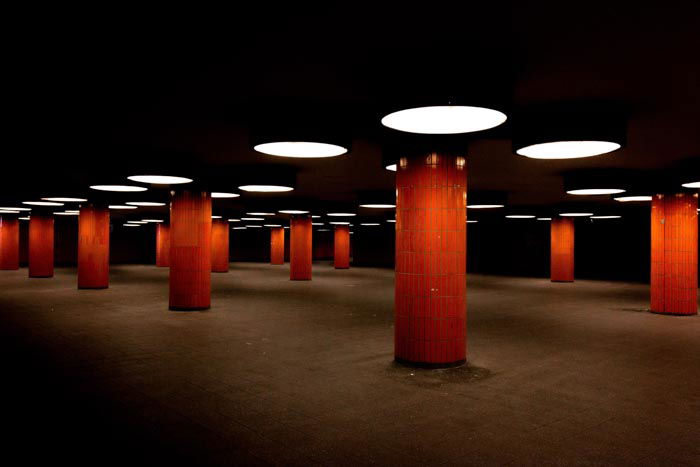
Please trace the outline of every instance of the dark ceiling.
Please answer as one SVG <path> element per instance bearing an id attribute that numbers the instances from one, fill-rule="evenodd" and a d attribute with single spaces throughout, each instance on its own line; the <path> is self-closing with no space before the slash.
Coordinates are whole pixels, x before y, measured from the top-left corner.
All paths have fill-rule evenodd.
<path id="1" fill-rule="evenodd" d="M 237 182 L 277 164 L 297 169 L 297 189 L 291 194 L 268 196 L 245 195 L 233 201 L 216 201 L 215 207 L 243 210 L 267 204 L 268 209 L 290 209 L 301 203 L 357 207 L 357 200 L 367 191 L 392 191 L 395 175 L 382 167 L 382 147 L 386 132 L 379 123 L 385 103 L 434 93 L 466 95 L 495 101 L 509 115 L 522 106 L 550 102 L 608 100 L 622 103 L 629 112 L 627 146 L 620 152 L 586 159 L 550 161 L 529 159 L 512 154 L 510 125 L 472 136 L 467 147 L 470 190 L 506 190 L 509 205 L 553 205 L 574 199 L 564 193 L 562 173 L 573 169 L 618 168 L 656 173 L 700 157 L 700 9 L 695 2 L 655 2 L 655 7 L 636 2 L 522 2 L 512 5 L 498 1 L 475 7 L 468 1 L 449 7 L 422 3 L 419 7 L 375 3 L 365 10 L 354 2 L 345 7 L 278 6 L 271 4 L 220 11 L 68 10 L 44 11 L 40 19 L 34 12 L 18 12 L 8 32 L 10 53 L 4 58 L 11 147 L 4 150 L 0 200 L 5 204 L 47 196 L 71 196 L 94 184 L 158 167 L 163 174 L 190 169 L 192 176 L 216 181 L 216 189 L 236 191 Z M 309 160 L 278 158 L 253 152 L 249 141 L 252 117 L 271 102 L 292 99 L 332 107 L 335 121 L 352 135 L 352 152 L 337 158 Z"/>

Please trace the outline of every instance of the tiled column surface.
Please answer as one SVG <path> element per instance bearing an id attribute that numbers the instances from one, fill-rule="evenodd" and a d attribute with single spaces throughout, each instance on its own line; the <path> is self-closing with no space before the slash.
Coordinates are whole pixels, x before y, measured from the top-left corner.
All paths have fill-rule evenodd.
<path id="1" fill-rule="evenodd" d="M 228 221 L 221 219 L 215 219 L 212 221 L 211 240 L 212 268 L 212 272 L 229 272 L 229 225 Z"/>
<path id="2" fill-rule="evenodd" d="M 348 269 L 350 266 L 350 241 L 349 226 L 336 226 L 334 233 L 334 265 L 336 269 Z"/>
<path id="3" fill-rule="evenodd" d="M 651 311 L 659 313 L 686 315 L 697 314 L 698 262 L 698 199 L 696 194 L 683 193 L 679 194 L 655 195 L 652 201 L 651 214 Z"/>
<path id="4" fill-rule="evenodd" d="M 395 319 L 395 359 L 400 362 L 423 366 L 442 367 L 458 365 L 466 361 L 466 196 L 467 182 L 465 157 L 431 152 L 420 157 L 403 158 L 399 161 L 396 179 L 397 195 L 396 220 Z"/>
<path id="5" fill-rule="evenodd" d="M 110 217 L 108 208 L 89 205 L 80 207 L 78 228 L 78 288 L 87 288 L 92 289 L 107 288 L 109 284 L 109 231 Z"/>
<path id="6" fill-rule="evenodd" d="M 159 223 L 156 227 L 156 267 L 169 267 L 170 263 L 170 228 L 168 224 Z"/>
<path id="7" fill-rule="evenodd" d="M 42 278 L 53 277 L 54 273 L 54 219 L 52 214 L 44 214 L 34 213 L 30 216 L 29 227 L 29 278 Z"/>
<path id="8" fill-rule="evenodd" d="M 290 232 L 290 280 L 312 280 L 312 218 L 308 217 L 294 217 L 291 219 Z"/>
<path id="9" fill-rule="evenodd" d="M 285 261 L 284 260 L 284 227 L 274 227 L 270 229 L 270 261 L 272 265 L 283 265 Z"/>
<path id="10" fill-rule="evenodd" d="M 0 270 L 15 270 L 19 269 L 19 222 L 17 218 L 9 218 L 9 216 L 0 216 Z"/>
<path id="11" fill-rule="evenodd" d="M 210 308 L 211 298 L 211 199 L 209 193 L 197 191 L 179 191 L 174 193 L 171 204 L 170 227 L 170 274 L 169 278 L 170 292 L 170 310 L 198 310 Z"/>
<path id="12" fill-rule="evenodd" d="M 570 218 L 557 217 L 552 219 L 551 224 L 550 270 L 551 282 L 574 282 L 574 220 Z"/>

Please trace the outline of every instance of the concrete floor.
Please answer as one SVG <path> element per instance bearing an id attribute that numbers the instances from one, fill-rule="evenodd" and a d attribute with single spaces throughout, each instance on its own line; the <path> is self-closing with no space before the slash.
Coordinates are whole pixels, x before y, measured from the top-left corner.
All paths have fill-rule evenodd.
<path id="1" fill-rule="evenodd" d="M 700 465 L 700 317 L 670 317 L 647 313 L 649 287 L 639 284 L 581 281 L 571 284 L 552 284 L 548 280 L 478 276 L 468 277 L 470 367 L 445 371 L 415 370 L 393 365 L 393 270 L 361 268 L 335 271 L 326 264 L 315 264 L 312 282 L 289 282 L 287 266 L 235 262 L 229 274 L 213 274 L 212 311 L 189 313 L 167 311 L 167 270 L 148 266 L 114 266 L 109 290 L 76 290 L 75 270 L 58 269 L 55 279 L 26 279 L 26 271 L 0 271 L 0 352 L 3 368 L 2 391 L 5 459 L 20 455 L 24 465 L 70 460 L 72 465 L 349 464 L 429 465 L 448 464 L 473 465 Z"/>

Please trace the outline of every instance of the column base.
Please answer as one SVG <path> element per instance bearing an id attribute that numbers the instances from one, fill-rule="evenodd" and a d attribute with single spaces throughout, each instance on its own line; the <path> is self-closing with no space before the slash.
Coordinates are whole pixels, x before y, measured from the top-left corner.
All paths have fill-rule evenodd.
<path id="1" fill-rule="evenodd" d="M 660 311 L 648 310 L 650 313 L 654 314 L 665 315 L 681 317 L 697 316 L 698 312 L 697 311 L 693 313 L 680 313 L 664 312 Z"/>
<path id="2" fill-rule="evenodd" d="M 575 281 L 573 280 L 557 280 L 551 279 L 550 281 L 554 283 L 572 283 Z"/>
<path id="3" fill-rule="evenodd" d="M 228 270 L 224 270 L 226 271 L 221 270 L 223 271 L 210 271 L 213 273 L 227 273 L 230 271 Z"/>
<path id="4" fill-rule="evenodd" d="M 291 278 L 290 281 L 310 281 L 313 279 L 309 278 Z"/>
<path id="5" fill-rule="evenodd" d="M 169 306 L 169 310 L 172 311 L 184 312 L 193 311 L 203 311 L 208 310 L 212 307 L 209 306 L 205 307 L 179 307 Z"/>
<path id="6" fill-rule="evenodd" d="M 429 369 L 443 369 L 459 367 L 465 365 L 467 361 L 465 359 L 454 362 L 435 363 L 423 362 L 414 362 L 395 357 L 394 361 L 399 364 L 406 366 L 418 368 Z"/>
<path id="7" fill-rule="evenodd" d="M 110 287 L 108 286 L 78 286 L 78 289 L 81 290 L 100 290 L 107 289 Z"/>
<path id="8" fill-rule="evenodd" d="M 52 278 L 55 276 L 51 275 L 30 275 L 29 278 L 40 278 L 38 279 L 47 278 Z"/>
<path id="9" fill-rule="evenodd" d="M 350 269 L 349 265 L 348 267 L 335 267 L 335 269 Z"/>

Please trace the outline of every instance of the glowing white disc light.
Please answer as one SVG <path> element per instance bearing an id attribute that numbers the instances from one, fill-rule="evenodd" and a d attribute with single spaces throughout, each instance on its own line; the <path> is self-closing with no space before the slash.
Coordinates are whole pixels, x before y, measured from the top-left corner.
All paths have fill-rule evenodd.
<path id="1" fill-rule="evenodd" d="M 286 214 L 292 214 L 290 215 L 299 214 L 308 214 L 309 211 L 301 210 L 280 210 L 279 213 Z M 318 216 L 311 216 L 314 217 L 320 217 Z"/>
<path id="2" fill-rule="evenodd" d="M 652 201 L 652 196 L 625 196 L 621 197 L 617 197 L 613 198 L 617 201 L 622 202 L 647 202 Z"/>
<path id="3" fill-rule="evenodd" d="M 26 205 L 45 206 L 63 206 L 64 204 L 59 202 L 41 201 L 24 201 L 21 203 Z"/>
<path id="4" fill-rule="evenodd" d="M 478 223 L 478 221 L 476 220 L 468 220 L 466 221 L 467 225 L 469 223 Z"/>
<path id="5" fill-rule="evenodd" d="M 618 215 L 601 215 L 599 216 L 591 216 L 591 219 L 619 219 L 622 217 Z"/>
<path id="6" fill-rule="evenodd" d="M 548 217 L 543 217 L 541 218 L 537 218 L 538 221 L 551 221 L 552 219 Z"/>
<path id="7" fill-rule="evenodd" d="M 48 197 L 47 198 L 43 198 L 41 199 L 47 201 L 60 202 L 85 202 L 88 200 L 83 198 L 60 197 Z"/>
<path id="8" fill-rule="evenodd" d="M 221 192 L 212 192 L 211 194 L 211 198 L 236 198 L 240 196 L 240 195 L 235 193 Z"/>
<path id="9" fill-rule="evenodd" d="M 389 165 L 388 165 L 384 168 L 387 170 L 396 172 L 397 170 L 397 164 L 391 164 Z"/>
<path id="10" fill-rule="evenodd" d="M 120 192 L 140 192 L 147 191 L 147 188 L 145 187 L 126 185 L 94 185 L 89 188 L 99 191 Z"/>
<path id="11" fill-rule="evenodd" d="M 378 226 L 381 224 L 379 223 L 362 223 L 359 225 L 364 226 Z"/>
<path id="12" fill-rule="evenodd" d="M 248 212 L 245 214 L 252 216 L 273 216 L 274 214 L 275 213 L 265 212 Z"/>
<path id="13" fill-rule="evenodd" d="M 700 189 L 700 181 L 698 181 L 696 182 L 684 183 L 682 186 L 686 188 L 695 188 Z"/>
<path id="14" fill-rule="evenodd" d="M 193 180 L 188 178 L 182 177 L 173 176 L 151 175 L 136 175 L 127 177 L 129 180 L 142 183 L 167 185 L 191 183 Z"/>
<path id="15" fill-rule="evenodd" d="M 536 217 L 533 215 L 507 215 L 504 217 L 511 219 L 531 219 Z"/>
<path id="16" fill-rule="evenodd" d="M 567 191 L 568 194 L 575 195 L 606 195 L 617 194 L 625 192 L 625 189 L 605 188 L 592 188 L 590 189 L 579 189 L 571 190 Z"/>
<path id="17" fill-rule="evenodd" d="M 109 209 L 118 210 L 126 210 L 137 209 L 137 207 L 136 206 L 120 205 L 109 205 L 108 207 Z"/>
<path id="18" fill-rule="evenodd" d="M 13 210 L 8 210 L 0 209 L 0 214 L 17 214 L 21 211 Z"/>
<path id="19" fill-rule="evenodd" d="M 497 204 L 475 204 L 473 205 L 467 205 L 468 210 L 469 209 L 488 209 L 503 208 L 504 206 L 505 205 Z"/>
<path id="20" fill-rule="evenodd" d="M 294 190 L 292 187 L 275 185 L 245 185 L 237 187 L 241 190 L 248 192 L 286 192 Z"/>
<path id="21" fill-rule="evenodd" d="M 21 211 L 30 211 L 31 209 L 32 208 L 20 207 L 0 207 L 0 210 L 4 210 Z"/>
<path id="22" fill-rule="evenodd" d="M 359 206 L 365 208 L 378 209 L 386 209 L 395 208 L 395 204 L 362 204 Z"/>
<path id="23" fill-rule="evenodd" d="M 71 212 L 65 211 L 63 212 L 55 212 L 54 215 L 69 216 L 77 216 L 80 214 L 76 212 Z"/>
<path id="24" fill-rule="evenodd" d="M 356 216 L 356 214 L 354 213 L 344 213 L 340 212 L 342 213 L 328 213 L 327 216 L 334 217 L 349 217 Z"/>
<path id="25" fill-rule="evenodd" d="M 571 213 L 560 213 L 559 215 L 563 217 L 590 217 L 594 215 L 593 213 L 573 212 L 569 212 Z"/>
<path id="26" fill-rule="evenodd" d="M 495 110 L 481 107 L 463 106 L 431 106 L 407 109 L 395 112 L 385 116 L 381 121 L 384 126 L 397 130 L 411 133 L 426 134 L 455 134 L 466 133 L 484 130 L 498 126 L 505 122 L 507 118 L 505 114 Z"/>
<path id="27" fill-rule="evenodd" d="M 347 149 L 341 146 L 331 144 L 314 142 L 294 141 L 286 141 L 284 142 L 275 142 L 259 144 L 253 148 L 258 152 L 274 156 L 298 158 L 323 158 L 339 156 L 346 153 Z"/>
<path id="28" fill-rule="evenodd" d="M 602 141 L 555 141 L 527 146 L 516 150 L 517 154 L 532 158 L 541 159 L 569 159 L 590 157 L 607 153 L 614 151 L 620 148 L 620 144 L 612 142 Z"/>
<path id="29" fill-rule="evenodd" d="M 151 207 L 152 206 L 165 206 L 165 203 L 157 202 L 127 202 L 124 204 L 135 206 Z"/>
<path id="30" fill-rule="evenodd" d="M 147 223 L 161 223 L 164 221 L 160 219 L 143 219 L 141 220 Z"/>
<path id="31" fill-rule="evenodd" d="M 335 225 L 350 225 L 350 223 L 348 222 L 330 222 L 330 224 Z"/>

